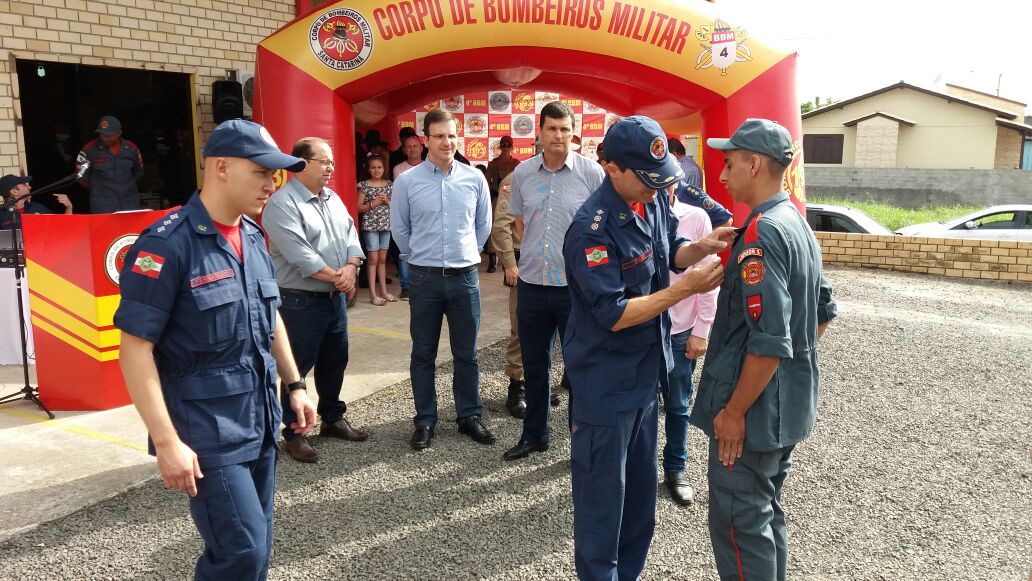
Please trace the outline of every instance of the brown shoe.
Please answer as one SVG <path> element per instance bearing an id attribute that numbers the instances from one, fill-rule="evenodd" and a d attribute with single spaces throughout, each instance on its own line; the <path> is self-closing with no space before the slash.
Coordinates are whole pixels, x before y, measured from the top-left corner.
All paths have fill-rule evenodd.
<path id="1" fill-rule="evenodd" d="M 285 441 L 284 448 L 290 457 L 297 461 L 305 463 L 316 463 L 318 458 L 317 452 L 304 437 L 299 437 L 294 439 Z"/>
<path id="2" fill-rule="evenodd" d="M 342 417 L 341 419 L 331 424 L 324 421 L 322 424 L 319 435 L 323 437 L 333 437 L 349 441 L 360 442 L 368 440 L 368 434 L 352 427 L 346 418 Z"/>

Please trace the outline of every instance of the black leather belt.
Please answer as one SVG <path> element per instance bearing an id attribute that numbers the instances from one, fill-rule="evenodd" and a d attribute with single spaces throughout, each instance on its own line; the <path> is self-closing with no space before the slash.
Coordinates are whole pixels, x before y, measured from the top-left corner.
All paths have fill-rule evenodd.
<path id="1" fill-rule="evenodd" d="M 338 290 L 328 291 L 313 291 L 298 289 L 294 289 L 279 287 L 281 294 L 290 294 L 310 297 L 319 298 L 333 299 L 344 293 Z"/>
<path id="2" fill-rule="evenodd" d="M 437 274 L 444 276 L 459 276 L 477 269 L 477 265 L 473 265 L 455 268 L 441 267 L 429 267 L 412 264 L 410 264 L 411 269 Z"/>

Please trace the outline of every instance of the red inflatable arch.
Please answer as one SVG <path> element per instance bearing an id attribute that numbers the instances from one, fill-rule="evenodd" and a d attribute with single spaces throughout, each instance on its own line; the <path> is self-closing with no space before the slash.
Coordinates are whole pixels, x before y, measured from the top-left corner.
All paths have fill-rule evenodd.
<path id="1" fill-rule="evenodd" d="M 668 133 L 726 136 L 747 117 L 768 117 L 786 126 L 796 140 L 797 155 L 784 184 L 800 209 L 805 198 L 801 162 L 801 120 L 795 92 L 795 54 L 778 51 L 751 37 L 741 23 L 718 14 L 719 7 L 700 0 L 397 0 L 351 0 L 322 6 L 294 20 L 258 44 L 253 114 L 285 148 L 303 136 L 321 136 L 332 142 L 338 165 L 331 187 L 346 197 L 354 195 L 354 129 L 378 125 L 393 128 L 392 116 L 439 97 L 508 87 L 576 95 L 620 115 L 643 114 L 657 119 Z M 708 193 L 730 207 L 731 201 L 718 179 L 724 161 L 720 153 L 704 147 Z M 736 220 L 744 219 L 743 208 L 736 208 Z"/>

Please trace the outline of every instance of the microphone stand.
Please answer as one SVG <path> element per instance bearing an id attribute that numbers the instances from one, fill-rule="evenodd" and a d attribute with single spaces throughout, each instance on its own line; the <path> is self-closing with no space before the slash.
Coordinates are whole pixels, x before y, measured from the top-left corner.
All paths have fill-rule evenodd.
<path id="1" fill-rule="evenodd" d="M 5 203 L 0 205 L 0 211 L 10 212 L 12 217 L 11 244 L 14 252 L 13 265 L 15 273 L 18 315 L 22 354 L 22 361 L 24 384 L 21 390 L 0 398 L 0 405 L 16 401 L 27 400 L 34 403 L 47 414 L 50 419 L 54 419 L 55 415 L 42 403 L 38 396 L 38 388 L 30 383 L 27 347 L 27 331 L 22 292 L 24 276 L 24 254 L 19 251 L 19 241 L 22 237 L 22 230 L 20 217 L 16 215 L 18 202 L 31 196 L 49 192 L 71 184 L 79 177 L 79 172 L 66 177 L 37 191 L 17 197 Z"/>

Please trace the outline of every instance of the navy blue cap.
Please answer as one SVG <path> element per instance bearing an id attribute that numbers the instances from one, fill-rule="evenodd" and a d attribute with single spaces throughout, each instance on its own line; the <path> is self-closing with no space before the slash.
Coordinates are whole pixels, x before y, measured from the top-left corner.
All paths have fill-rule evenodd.
<path id="1" fill-rule="evenodd" d="M 747 118 L 730 138 L 709 138 L 706 143 L 712 148 L 725 151 L 736 149 L 746 150 L 766 155 L 786 166 L 790 165 L 793 159 L 791 135 L 786 128 L 775 122 L 767 119 Z"/>
<path id="2" fill-rule="evenodd" d="M 605 159 L 634 172 L 641 182 L 653 190 L 661 190 L 683 177 L 683 173 L 676 159 L 668 152 L 666 135 L 655 120 L 645 116 L 632 116 L 621 119 L 608 130 L 603 142 Z"/>
<path id="3" fill-rule="evenodd" d="M 234 119 L 220 123 L 209 136 L 202 150 L 202 157 L 230 157 L 245 158 L 269 169 L 284 169 L 296 173 L 304 170 L 307 164 L 304 159 L 288 155 L 281 151 L 267 130 L 259 124 L 239 119 Z"/>
<path id="4" fill-rule="evenodd" d="M 0 200 L 10 194 L 10 190 L 19 185 L 23 184 L 27 184 L 31 182 L 32 178 L 31 176 L 17 176 L 12 174 L 8 174 L 0 178 Z"/>
<path id="5" fill-rule="evenodd" d="M 99 121 L 95 132 L 105 136 L 109 136 L 114 134 L 122 129 L 120 122 L 115 116 L 103 116 Z"/>

